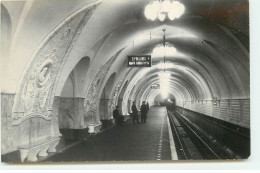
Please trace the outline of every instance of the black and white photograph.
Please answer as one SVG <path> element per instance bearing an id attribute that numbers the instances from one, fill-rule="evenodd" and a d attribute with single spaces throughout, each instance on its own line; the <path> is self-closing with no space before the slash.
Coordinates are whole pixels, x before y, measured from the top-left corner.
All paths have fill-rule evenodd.
<path id="1" fill-rule="evenodd" d="M 250 83 L 250 39 L 249 0 L 1 0 L 1 162 L 7 164 L 38 164 L 81 163 L 85 164 L 100 163 L 176 163 L 186 161 L 239 161 L 249 159 L 251 154 Z"/>

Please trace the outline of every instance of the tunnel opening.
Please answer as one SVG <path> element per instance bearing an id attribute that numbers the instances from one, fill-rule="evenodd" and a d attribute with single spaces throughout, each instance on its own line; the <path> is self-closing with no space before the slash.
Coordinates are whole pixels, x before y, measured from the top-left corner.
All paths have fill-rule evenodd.
<path id="1" fill-rule="evenodd" d="M 168 107 L 175 106 L 176 104 L 176 100 L 175 96 L 171 95 L 173 94 L 168 94 L 166 98 L 164 97 L 160 94 L 158 94 L 154 99 L 155 106 L 168 106 L 166 107 L 170 106 Z"/>

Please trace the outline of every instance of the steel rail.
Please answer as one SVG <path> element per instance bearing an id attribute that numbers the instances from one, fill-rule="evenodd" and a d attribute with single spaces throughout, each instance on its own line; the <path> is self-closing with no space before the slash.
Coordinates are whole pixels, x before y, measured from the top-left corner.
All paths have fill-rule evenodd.
<path id="1" fill-rule="evenodd" d="M 179 144 L 181 148 L 182 153 L 186 160 L 187 160 L 187 158 L 186 149 L 184 148 L 182 140 L 180 138 L 179 134 L 179 130 L 177 130 L 177 128 L 172 116 L 169 115 L 169 112 L 167 108 L 167 114 L 169 118 L 170 122 L 170 123 L 172 126 L 173 127 L 172 131 L 175 135 L 176 134 L 178 141 Z"/>
<path id="2" fill-rule="evenodd" d="M 182 123 L 188 128 L 189 128 L 189 129 L 197 139 L 199 139 L 200 142 L 206 147 L 209 152 L 210 150 L 211 156 L 212 154 L 215 158 L 220 159 L 220 158 L 216 152 L 214 152 L 214 151 L 200 136 L 189 126 L 191 125 L 189 125 L 185 122 L 181 116 L 182 115 L 175 114 L 176 118 L 177 116 L 179 120 L 181 120 Z"/>

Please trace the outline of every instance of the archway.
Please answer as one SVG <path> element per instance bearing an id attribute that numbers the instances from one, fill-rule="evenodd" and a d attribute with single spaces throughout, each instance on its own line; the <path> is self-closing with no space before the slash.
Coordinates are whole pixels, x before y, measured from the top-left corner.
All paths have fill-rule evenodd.
<path id="1" fill-rule="evenodd" d="M 112 117 L 111 112 L 113 110 L 109 110 L 109 104 L 111 100 L 110 97 L 113 86 L 115 81 L 116 73 L 113 73 L 109 78 L 106 83 L 104 88 L 103 89 L 100 99 L 99 106 L 99 111 L 100 119 L 102 120 L 106 120 L 111 118 Z"/>
<path id="2" fill-rule="evenodd" d="M 84 98 L 80 97 L 80 92 L 81 94 L 84 86 L 85 77 L 87 73 L 89 68 L 90 60 L 88 57 L 83 57 L 74 68 L 71 72 L 66 81 L 63 87 L 60 97 L 58 97 L 59 103 L 58 111 L 59 127 L 61 133 L 67 138 L 77 138 L 79 137 L 74 135 L 78 133 L 72 132 L 73 130 L 71 129 L 82 129 L 86 128 L 86 126 L 84 118 L 84 111 L 83 106 L 84 102 Z"/>
<path id="3" fill-rule="evenodd" d="M 118 105 L 122 112 L 122 115 L 127 115 L 128 114 L 127 109 L 125 106 L 123 108 L 123 105 L 128 105 L 127 104 L 127 100 L 124 100 L 124 95 L 126 91 L 128 85 L 128 81 L 126 81 L 120 93 L 118 100 Z"/>
<path id="4" fill-rule="evenodd" d="M 9 53 L 10 45 L 11 41 L 12 23 L 9 12 L 8 11 L 5 6 L 1 4 L 1 56 L 2 63 L 4 63 L 6 59 L 7 61 L 9 57 Z M 2 73 L 6 71 L 4 70 L 2 70 Z M 4 66 L 3 66 L 4 68 L 6 67 Z"/>

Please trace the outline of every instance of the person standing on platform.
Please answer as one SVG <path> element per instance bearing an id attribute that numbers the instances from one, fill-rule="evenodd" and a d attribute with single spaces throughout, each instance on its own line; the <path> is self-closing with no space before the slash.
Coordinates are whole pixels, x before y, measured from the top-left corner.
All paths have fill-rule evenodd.
<path id="1" fill-rule="evenodd" d="M 149 110 L 149 105 L 148 101 L 146 105 L 147 109 L 147 113 Z"/>
<path id="2" fill-rule="evenodd" d="M 113 118 L 115 119 L 116 125 L 122 125 L 124 121 L 124 116 L 120 115 L 119 111 L 119 107 L 117 105 L 116 108 L 113 112 Z"/>
<path id="3" fill-rule="evenodd" d="M 135 102 L 133 102 L 133 104 L 131 108 L 132 110 L 132 114 L 133 124 L 135 124 L 135 120 L 138 124 L 139 123 L 138 116 L 138 111 L 136 107 Z"/>
<path id="4" fill-rule="evenodd" d="M 145 123 L 147 118 L 147 106 L 145 105 L 145 101 L 143 101 L 141 107 L 141 123 Z"/>

